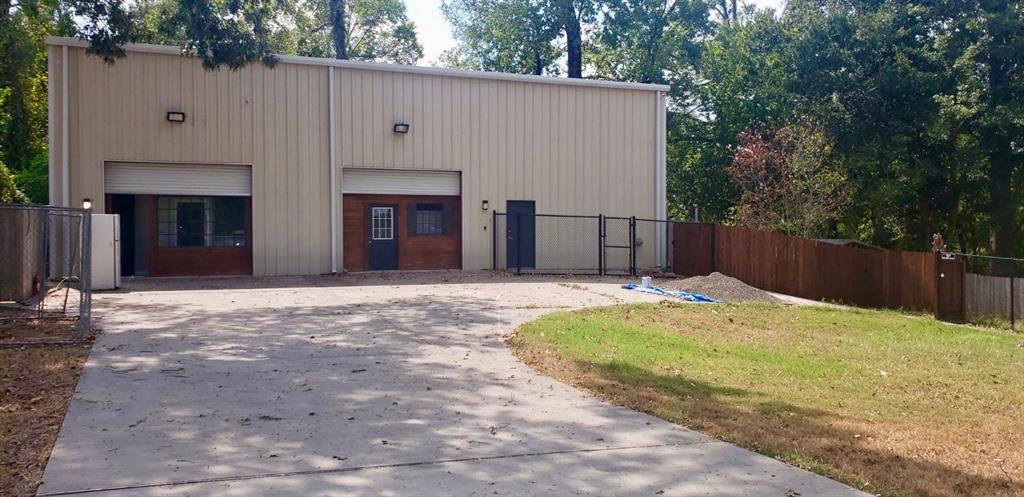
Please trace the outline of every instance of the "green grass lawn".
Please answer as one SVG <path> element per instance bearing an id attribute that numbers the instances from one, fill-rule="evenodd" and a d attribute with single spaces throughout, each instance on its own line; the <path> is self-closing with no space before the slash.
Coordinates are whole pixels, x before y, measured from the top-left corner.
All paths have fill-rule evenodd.
<path id="1" fill-rule="evenodd" d="M 929 318 L 887 311 L 760 305 L 664 305 L 648 304 L 555 313 L 523 326 L 508 342 L 522 359 L 543 372 L 589 390 L 603 398 L 693 428 L 881 495 L 1024 495 L 1024 335 L 940 323 Z"/>

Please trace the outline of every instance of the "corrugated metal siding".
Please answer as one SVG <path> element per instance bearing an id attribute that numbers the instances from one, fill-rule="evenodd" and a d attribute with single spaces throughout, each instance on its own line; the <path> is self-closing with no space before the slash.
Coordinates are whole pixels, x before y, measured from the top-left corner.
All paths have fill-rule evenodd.
<path id="1" fill-rule="evenodd" d="M 327 85 L 325 68 L 282 64 L 273 70 L 256 64 L 237 71 L 205 71 L 197 60 L 176 56 L 132 52 L 111 66 L 77 48 L 70 48 L 70 78 L 72 205 L 84 198 L 103 199 L 103 169 L 107 162 L 162 162 L 252 165 L 254 275 L 318 274 L 330 271 L 329 182 Z M 186 112 L 186 123 L 167 122 L 166 111 Z M 58 72 L 50 85 L 60 85 Z"/>
<path id="2" fill-rule="evenodd" d="M 342 68 L 335 68 L 337 167 L 461 171 L 465 270 L 490 267 L 491 213 L 480 208 L 483 199 L 502 212 L 507 199 L 536 199 L 538 212 L 551 213 L 655 216 L 656 124 L 657 94 L 653 91 L 570 86 Z M 110 66 L 78 47 L 70 47 L 69 72 L 71 204 L 87 197 L 102 203 L 105 162 L 160 162 L 252 165 L 254 275 L 315 274 L 330 271 L 330 197 L 327 66 L 280 63 L 273 70 L 256 64 L 237 71 L 205 71 L 199 61 L 174 55 L 134 52 Z M 51 64 L 50 87 L 54 96 L 60 84 L 60 64 Z M 186 123 L 166 122 L 166 111 L 186 112 Z M 409 134 L 394 134 L 392 127 L 397 121 L 411 124 Z M 50 147 L 55 163 L 60 164 L 59 147 Z M 60 47 L 50 47 L 50 57 L 60 57 Z"/>
<path id="3" fill-rule="evenodd" d="M 491 212 L 480 209 L 482 200 L 488 200 L 491 208 L 504 211 L 506 199 L 534 199 L 539 213 L 630 215 L 655 218 L 656 93 L 649 91 L 575 87 L 449 77 L 336 69 L 336 87 L 339 109 L 336 136 L 340 167 L 383 168 L 462 171 L 465 269 L 489 268 Z M 652 266 L 654 262 L 654 243 L 640 255 L 639 265 Z M 393 133 L 392 125 L 401 121 L 412 126 L 407 134 Z"/>
<path id="4" fill-rule="evenodd" d="M 201 165 L 189 164 L 140 164 L 106 163 L 104 181 L 105 193 L 118 194 L 210 195 L 215 196 L 250 196 L 252 192 L 252 176 L 250 166 Z"/>
<path id="5" fill-rule="evenodd" d="M 456 196 L 460 194 L 460 177 L 458 172 L 435 171 L 387 170 L 356 169 L 348 168 L 343 171 L 344 176 L 343 193 L 359 194 L 424 195 Z"/>

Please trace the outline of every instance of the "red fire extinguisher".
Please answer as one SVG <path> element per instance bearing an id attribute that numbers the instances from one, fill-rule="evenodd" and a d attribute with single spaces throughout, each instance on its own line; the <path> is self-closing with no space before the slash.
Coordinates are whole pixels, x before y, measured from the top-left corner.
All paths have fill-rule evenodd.
<path id="1" fill-rule="evenodd" d="M 36 274 L 33 278 L 32 294 L 34 295 L 38 295 L 40 293 L 41 289 L 41 278 L 37 275 Z"/>

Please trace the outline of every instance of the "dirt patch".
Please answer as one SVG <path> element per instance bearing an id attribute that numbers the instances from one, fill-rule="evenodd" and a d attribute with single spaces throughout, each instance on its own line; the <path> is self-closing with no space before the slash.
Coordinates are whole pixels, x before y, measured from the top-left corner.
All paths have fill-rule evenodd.
<path id="1" fill-rule="evenodd" d="M 0 320 L 0 347 L 6 342 L 44 342 L 69 341 L 74 338 L 77 320 L 70 318 L 58 318 L 36 319 L 27 318 L 15 320 Z"/>
<path id="2" fill-rule="evenodd" d="M 33 496 L 40 482 L 47 462 L 92 343 L 91 339 L 79 346 L 36 346 L 17 348 L 0 348 L 0 496 Z M 40 330 L 14 330 L 14 325 L 4 322 L 7 335 L 24 337 Z M 61 321 L 44 321 L 49 333 L 70 333 L 59 329 Z"/>
<path id="3" fill-rule="evenodd" d="M 707 276 L 697 276 L 679 280 L 669 280 L 658 284 L 663 288 L 701 294 L 730 303 L 747 302 L 754 302 L 778 304 L 783 302 L 767 292 L 748 285 L 737 279 L 715 272 Z"/>

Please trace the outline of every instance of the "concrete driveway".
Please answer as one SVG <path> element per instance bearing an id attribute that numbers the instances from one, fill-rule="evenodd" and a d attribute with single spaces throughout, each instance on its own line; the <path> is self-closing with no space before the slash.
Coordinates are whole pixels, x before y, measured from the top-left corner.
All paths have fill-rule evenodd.
<path id="1" fill-rule="evenodd" d="M 302 278 L 175 280 L 135 283 L 132 292 L 97 295 L 94 302 L 102 331 L 91 355 L 45 473 L 39 495 L 157 496 L 578 495 L 867 496 L 843 485 L 629 409 L 609 405 L 575 389 L 535 373 L 512 357 L 502 340 L 518 324 L 557 309 L 647 300 L 652 297 L 620 289 L 614 280 L 567 280 L 436 273 Z"/>

